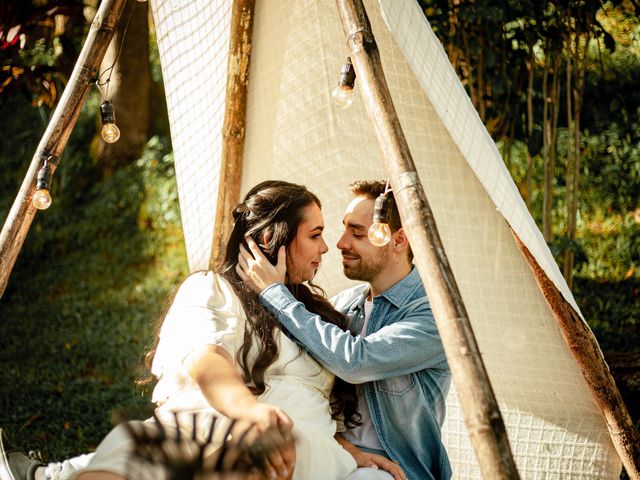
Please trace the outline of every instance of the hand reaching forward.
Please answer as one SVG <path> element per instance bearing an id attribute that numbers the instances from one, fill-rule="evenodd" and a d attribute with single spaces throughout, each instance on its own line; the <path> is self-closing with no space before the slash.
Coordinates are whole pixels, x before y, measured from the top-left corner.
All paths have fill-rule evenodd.
<path id="1" fill-rule="evenodd" d="M 281 246 L 278 252 L 278 260 L 275 266 L 267 259 L 253 239 L 248 236 L 245 239 L 250 250 L 249 252 L 242 244 L 240 247 L 240 252 L 238 256 L 238 263 L 236 266 L 236 271 L 239 277 L 255 292 L 259 294 L 266 288 L 275 283 L 284 283 L 286 275 L 286 250 L 284 246 Z"/>
<path id="2" fill-rule="evenodd" d="M 246 408 L 241 420 L 248 420 L 253 426 L 242 435 L 243 441 L 250 445 L 249 449 L 250 455 L 256 466 L 271 478 L 282 477 L 288 477 L 293 470 L 296 456 L 292 433 L 293 422 L 283 411 L 273 405 L 257 402 L 252 407 Z"/>

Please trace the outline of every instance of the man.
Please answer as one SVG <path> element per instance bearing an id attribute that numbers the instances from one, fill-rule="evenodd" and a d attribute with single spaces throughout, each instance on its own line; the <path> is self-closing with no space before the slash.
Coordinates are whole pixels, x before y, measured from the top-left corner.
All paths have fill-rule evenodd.
<path id="1" fill-rule="evenodd" d="M 394 201 L 389 225 L 392 232 L 391 241 L 383 247 L 376 247 L 369 242 L 367 233 L 372 222 L 375 199 L 385 190 L 385 181 L 358 181 L 351 186 L 354 197 L 346 210 L 343 222 L 345 230 L 337 245 L 342 253 L 344 273 L 348 278 L 368 283 L 342 292 L 333 299 L 335 307 L 349 317 L 355 336 L 305 310 L 283 285 L 285 267 L 282 261 L 275 268 L 261 254 L 254 242 L 248 240 L 252 254 L 244 252 L 243 270 L 238 272 L 260 295 L 261 303 L 273 314 L 304 349 L 337 376 L 359 386 L 359 410 L 362 415 L 362 425 L 344 433 L 345 438 L 362 450 L 383 455 L 399 464 L 410 480 L 449 479 L 451 475 L 449 460 L 441 440 L 440 430 L 445 414 L 445 403 L 451 376 L 442 345 L 424 289 L 416 268 L 412 264 L 413 256 Z"/>

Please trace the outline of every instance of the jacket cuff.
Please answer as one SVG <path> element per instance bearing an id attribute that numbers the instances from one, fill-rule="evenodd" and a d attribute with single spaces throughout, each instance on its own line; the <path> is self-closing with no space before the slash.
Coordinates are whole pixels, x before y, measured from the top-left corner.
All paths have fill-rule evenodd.
<path id="1" fill-rule="evenodd" d="M 259 298 L 260 303 L 272 313 L 276 315 L 283 310 L 289 305 L 297 301 L 283 283 L 275 283 L 267 287 L 260 293 Z"/>

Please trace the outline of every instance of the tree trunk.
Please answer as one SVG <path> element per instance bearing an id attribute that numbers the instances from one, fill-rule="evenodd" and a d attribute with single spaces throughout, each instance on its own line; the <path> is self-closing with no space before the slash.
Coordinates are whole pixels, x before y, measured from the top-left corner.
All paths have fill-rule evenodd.
<path id="1" fill-rule="evenodd" d="M 117 30 L 101 65 L 101 83 L 106 82 L 110 74 L 110 82 L 100 87 L 104 97 L 100 100 L 110 99 L 115 109 L 115 121 L 121 133 L 120 139 L 115 143 L 109 144 L 100 139 L 97 149 L 97 159 L 102 169 L 103 175 L 107 177 L 120 167 L 125 166 L 138 159 L 143 150 L 147 140 L 150 121 L 150 100 L 151 78 L 149 62 L 149 36 L 148 3 L 142 2 L 130 1 L 123 14 Z M 107 71 L 113 64 L 113 71 Z"/>
<path id="2" fill-rule="evenodd" d="M 548 88 L 549 67 L 548 56 L 545 56 L 545 63 L 543 75 L 542 97 L 544 102 L 543 107 L 543 118 L 542 122 L 543 128 L 543 149 L 544 175 L 542 220 L 543 226 L 542 230 L 545 241 L 549 242 L 551 238 L 551 213 L 552 191 L 553 172 L 550 168 L 549 152 L 551 140 L 550 139 L 551 133 L 549 113 L 549 108 L 550 100 Z"/>
<path id="3" fill-rule="evenodd" d="M 567 148 L 565 172 L 565 198 L 566 220 L 566 235 L 569 240 L 571 237 L 573 216 L 572 215 L 572 188 L 573 184 L 572 177 L 574 172 L 572 167 L 575 159 L 575 152 L 573 140 L 573 130 L 575 127 L 573 120 L 572 95 L 573 94 L 572 71 L 572 54 L 571 56 L 572 44 L 571 33 L 567 34 L 566 47 L 568 53 L 566 65 L 566 91 L 567 113 Z M 572 288 L 573 254 L 571 250 L 567 249 L 564 253 L 563 270 L 563 275 L 570 289 Z"/>
<path id="4" fill-rule="evenodd" d="M 533 163 L 529 145 L 531 141 L 533 133 L 534 118 L 533 117 L 533 89 L 534 79 L 535 57 L 532 44 L 529 44 L 529 50 L 528 75 L 527 98 L 527 141 L 526 156 L 527 160 L 526 183 L 526 192 L 525 201 L 528 208 L 531 209 L 532 191 L 532 173 Z"/>
<path id="5" fill-rule="evenodd" d="M 560 65 L 560 59 L 558 55 L 554 53 L 553 58 L 553 65 L 550 70 L 553 76 L 550 92 L 548 88 L 548 66 L 545 66 L 546 76 L 545 87 L 546 93 L 544 97 L 546 110 L 544 122 L 545 134 L 545 170 L 543 208 L 543 236 L 548 243 L 551 240 L 553 232 L 553 219 L 552 215 L 553 209 L 553 190 L 555 177 L 557 134 L 557 128 L 559 113 L 560 84 L 558 72 Z"/>

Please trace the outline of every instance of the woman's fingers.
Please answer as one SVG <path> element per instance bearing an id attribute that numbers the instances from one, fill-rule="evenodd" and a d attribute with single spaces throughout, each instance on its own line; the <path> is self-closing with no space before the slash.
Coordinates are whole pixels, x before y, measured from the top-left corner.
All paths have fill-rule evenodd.
<path id="1" fill-rule="evenodd" d="M 289 475 L 289 470 L 284 459 L 280 447 L 275 449 L 271 449 L 268 454 L 267 457 L 270 467 L 280 476 L 285 477 Z"/>
<path id="2" fill-rule="evenodd" d="M 293 422 L 290 417 L 281 410 L 275 410 L 276 418 L 277 423 L 279 427 L 283 432 L 287 433 L 291 431 L 293 427 Z"/>
<path id="3" fill-rule="evenodd" d="M 251 459 L 255 466 L 264 472 L 267 476 L 272 478 L 279 477 L 287 477 L 293 470 L 295 463 L 295 448 L 293 440 L 289 432 L 284 433 L 278 425 L 274 414 L 276 409 L 271 410 L 270 420 L 256 424 L 250 429 L 249 434 L 245 436 L 244 440 L 248 445 L 248 452 Z"/>

